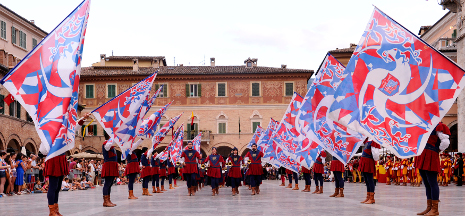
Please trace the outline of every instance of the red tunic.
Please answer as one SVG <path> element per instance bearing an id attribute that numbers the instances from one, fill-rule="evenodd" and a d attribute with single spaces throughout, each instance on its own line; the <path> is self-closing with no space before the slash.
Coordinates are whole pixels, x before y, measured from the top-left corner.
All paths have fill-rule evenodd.
<path id="1" fill-rule="evenodd" d="M 334 156 L 333 159 L 331 162 L 330 172 L 331 171 L 345 172 L 344 171 L 344 164 L 336 158 Z"/>
<path id="2" fill-rule="evenodd" d="M 324 170 L 323 159 L 324 158 L 326 157 L 326 153 L 325 151 L 321 151 L 323 152 L 320 152 L 316 160 L 315 159 L 314 167 L 313 169 L 314 173 L 324 174 Z"/>
<path id="3" fill-rule="evenodd" d="M 436 132 L 441 132 L 448 135 L 451 135 L 449 128 L 444 124 L 441 121 L 436 127 L 431 134 L 423 151 L 420 156 L 419 155 L 415 161 L 415 167 L 419 169 L 424 170 L 438 172 L 438 174 L 441 170 L 440 167 L 439 154 L 439 150 L 440 140 L 438 136 L 437 137 Z"/>
<path id="4" fill-rule="evenodd" d="M 128 155 L 128 163 L 125 170 L 124 175 L 127 175 L 135 173 L 140 173 L 140 171 L 139 162 L 136 154 L 130 154 L 132 155 Z"/>
<path id="5" fill-rule="evenodd" d="M 261 159 L 264 155 L 263 153 L 257 150 L 258 151 L 254 151 L 252 150 L 247 153 L 245 157 L 247 157 L 251 160 L 251 164 L 250 162 L 248 170 L 247 172 L 247 175 L 263 175 L 263 169 L 261 163 Z"/>
<path id="6" fill-rule="evenodd" d="M 210 162 L 210 166 L 207 172 L 208 172 L 208 176 L 212 177 L 213 178 L 221 178 L 222 166 L 224 166 L 224 161 L 222 157 L 222 156 L 215 154 L 214 156 L 213 154 L 209 156 L 202 162 L 205 163 Z M 221 165 L 219 164 L 222 163 Z"/>
<path id="7" fill-rule="evenodd" d="M 302 167 L 302 173 L 304 173 L 311 174 L 311 170 L 306 168 L 307 167 L 302 166 L 301 169 Z"/>
<path id="8" fill-rule="evenodd" d="M 374 147 L 379 149 L 380 147 L 381 146 L 377 143 L 373 141 L 370 141 L 366 143 L 362 153 L 362 155 L 359 161 L 359 170 L 360 172 L 371 173 L 376 173 L 375 162 L 373 158 L 371 148 Z"/>
<path id="9" fill-rule="evenodd" d="M 173 174 L 177 171 L 175 171 L 175 166 L 173 165 L 171 161 L 168 161 L 168 175 Z"/>
<path id="10" fill-rule="evenodd" d="M 44 172 L 44 176 L 52 176 L 57 177 L 64 176 L 69 174 L 69 164 L 67 160 L 66 159 L 66 155 L 63 154 L 52 158 L 46 161 L 45 163 Z"/>
<path id="11" fill-rule="evenodd" d="M 142 168 L 141 175 L 140 177 L 143 178 L 149 176 L 151 176 L 151 169 L 149 160 L 147 158 L 147 152 L 145 153 L 141 156 L 141 163 L 144 168 Z"/>
<path id="12" fill-rule="evenodd" d="M 159 163 L 159 159 L 155 160 L 155 157 L 157 156 L 153 156 L 151 160 L 151 167 L 152 165 L 151 174 L 154 175 L 158 175 L 159 173 L 159 167 L 160 167 Z"/>
<path id="13" fill-rule="evenodd" d="M 166 169 L 167 161 L 162 161 L 164 162 L 160 162 L 159 176 L 161 177 L 165 177 L 167 176 L 166 171 Z"/>
<path id="14" fill-rule="evenodd" d="M 243 160 L 242 156 L 234 155 L 228 158 L 228 160 L 232 162 L 232 166 L 229 170 L 228 176 L 232 178 L 242 178 L 241 167 L 241 163 Z"/>
<path id="15" fill-rule="evenodd" d="M 102 151 L 104 158 L 104 163 L 102 166 L 101 176 L 102 178 L 107 177 L 118 177 L 119 175 L 118 169 L 117 156 L 116 151 L 113 145 L 108 152 L 105 148 L 105 144 L 108 142 L 106 141 L 105 141 L 102 146 Z"/>
<path id="16" fill-rule="evenodd" d="M 287 175 L 292 175 L 293 171 L 292 171 L 288 169 L 286 169 L 285 172 Z"/>
<path id="17" fill-rule="evenodd" d="M 192 149 L 191 150 L 187 149 L 186 151 L 185 149 L 181 155 L 182 158 L 184 158 L 184 162 L 183 173 L 190 174 L 194 173 L 198 173 L 198 165 L 197 160 L 201 160 L 200 155 L 196 150 Z"/>

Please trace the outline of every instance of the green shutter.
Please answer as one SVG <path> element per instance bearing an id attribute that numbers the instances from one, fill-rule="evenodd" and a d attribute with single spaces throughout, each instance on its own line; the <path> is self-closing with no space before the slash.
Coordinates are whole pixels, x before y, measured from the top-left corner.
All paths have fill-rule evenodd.
<path id="1" fill-rule="evenodd" d="M 189 84 L 186 84 L 186 97 L 189 97 L 190 95 L 190 91 L 189 86 L 190 88 Z"/>
<path id="2" fill-rule="evenodd" d="M 164 84 L 163 87 L 163 97 L 168 97 L 168 93 L 167 84 Z"/>
<path id="3" fill-rule="evenodd" d="M 198 84 L 198 97 L 201 97 L 201 84 Z"/>
<path id="4" fill-rule="evenodd" d="M 252 96 L 260 96 L 260 84 L 258 83 L 252 83 Z"/>
<path id="5" fill-rule="evenodd" d="M 15 107 L 14 109 L 15 104 L 14 100 L 9 106 L 9 115 L 14 117 L 14 111 Z"/>
<path id="6" fill-rule="evenodd" d="M 4 114 L 4 112 L 5 108 L 4 110 L 5 105 L 4 100 L 4 95 L 0 95 L 0 114 Z"/>
<path id="7" fill-rule="evenodd" d="M 155 89 L 158 90 L 159 89 L 159 85 L 157 84 L 155 84 Z"/>
<path id="8" fill-rule="evenodd" d="M 90 98 L 89 99 L 93 98 L 93 85 L 86 85 L 86 98 Z"/>
<path id="9" fill-rule="evenodd" d="M 93 125 L 93 136 L 97 136 L 97 125 Z"/>
<path id="10" fill-rule="evenodd" d="M 187 133 L 186 133 L 188 138 L 192 137 L 191 136 L 191 124 L 189 124 L 191 123 L 187 124 Z M 188 140 L 190 140 L 189 138 Z"/>
<path id="11" fill-rule="evenodd" d="M 17 100 L 16 103 L 16 109 L 17 113 L 16 111 L 16 116 L 17 118 L 21 118 L 21 105 Z"/>
<path id="12" fill-rule="evenodd" d="M 81 128 L 81 136 L 85 137 L 83 136 L 85 136 L 84 131 L 85 126 L 83 125 Z"/>
<path id="13" fill-rule="evenodd" d="M 257 128 L 260 124 L 260 122 L 253 122 L 253 131 L 252 131 L 254 134 Z"/>
<path id="14" fill-rule="evenodd" d="M 16 31 L 15 27 L 11 27 L 11 32 L 12 30 L 11 36 L 12 38 L 11 39 L 13 44 L 16 44 Z"/>

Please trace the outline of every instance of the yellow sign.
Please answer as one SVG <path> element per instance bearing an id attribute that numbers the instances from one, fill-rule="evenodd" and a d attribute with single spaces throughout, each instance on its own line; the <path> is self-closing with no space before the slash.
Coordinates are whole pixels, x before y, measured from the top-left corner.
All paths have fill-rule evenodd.
<path id="1" fill-rule="evenodd" d="M 253 157 L 256 157 L 256 154 L 252 154 Z"/>
<path id="2" fill-rule="evenodd" d="M 191 157 L 193 153 L 189 153 L 189 157 Z"/>
<path id="3" fill-rule="evenodd" d="M 237 158 L 234 158 L 234 161 L 237 161 Z"/>

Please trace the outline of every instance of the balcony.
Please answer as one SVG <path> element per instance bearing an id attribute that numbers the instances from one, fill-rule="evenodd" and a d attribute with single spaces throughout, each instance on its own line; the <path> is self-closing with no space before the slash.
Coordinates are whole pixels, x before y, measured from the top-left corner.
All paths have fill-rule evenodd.
<path id="1" fill-rule="evenodd" d="M 186 131 L 184 131 L 184 141 L 190 141 L 194 139 L 198 134 L 198 132 L 196 131 L 190 131 L 190 133 L 189 133 Z M 201 135 L 201 141 L 204 141 L 209 142 L 210 140 L 210 135 L 211 131 L 205 130 L 200 132 L 202 133 L 202 137 Z"/>
<path id="2" fill-rule="evenodd" d="M 456 50 L 456 41 L 455 43 L 456 38 L 439 38 L 437 41 L 432 44 L 432 46 L 439 50 Z"/>

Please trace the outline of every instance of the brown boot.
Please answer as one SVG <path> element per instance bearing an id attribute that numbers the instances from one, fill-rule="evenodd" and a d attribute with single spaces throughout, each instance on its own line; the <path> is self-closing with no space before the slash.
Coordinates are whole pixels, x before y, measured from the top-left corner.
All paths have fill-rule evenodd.
<path id="1" fill-rule="evenodd" d="M 212 196 L 215 196 L 216 190 L 216 188 L 212 188 Z"/>
<path id="2" fill-rule="evenodd" d="M 323 192 L 323 186 L 320 186 L 319 190 L 317 194 L 322 194 Z"/>
<path id="3" fill-rule="evenodd" d="M 334 194 L 333 194 L 330 196 L 328 197 L 336 197 L 339 193 L 339 188 L 335 188 L 335 190 Z"/>
<path id="4" fill-rule="evenodd" d="M 255 187 L 252 187 L 252 191 L 251 195 L 256 195 L 255 191 Z"/>
<path id="5" fill-rule="evenodd" d="M 59 208 L 58 203 L 53 204 L 56 206 L 56 214 L 59 216 L 64 216 L 59 213 Z"/>
<path id="6" fill-rule="evenodd" d="M 401 185 L 403 186 L 407 186 L 407 183 L 405 182 Z"/>
<path id="7" fill-rule="evenodd" d="M 48 205 L 49 209 L 49 216 L 58 216 L 57 211 L 57 207 L 54 203 L 54 205 Z"/>
<path id="8" fill-rule="evenodd" d="M 319 192 L 319 186 L 316 186 L 316 188 L 314 192 L 311 193 L 314 194 L 315 194 Z"/>
<path id="9" fill-rule="evenodd" d="M 173 184 L 169 184 L 169 189 L 176 189 L 171 185 Z"/>
<path id="10" fill-rule="evenodd" d="M 175 189 L 176 187 L 180 187 L 176 185 L 178 184 L 174 184 Z"/>
<path id="11" fill-rule="evenodd" d="M 134 196 L 133 191 L 134 190 L 129 190 L 129 195 L 128 199 L 138 199 L 138 198 Z"/>
<path id="12" fill-rule="evenodd" d="M 299 190 L 298 184 L 295 184 L 295 187 L 291 190 Z"/>
<path id="13" fill-rule="evenodd" d="M 157 189 L 156 193 L 163 193 L 160 189 L 160 187 L 156 187 Z"/>
<path id="14" fill-rule="evenodd" d="M 232 188 L 232 196 L 235 196 L 236 194 L 235 188 Z"/>
<path id="15" fill-rule="evenodd" d="M 371 193 L 367 192 L 367 196 L 365 200 L 360 203 L 364 203 L 367 202 L 370 198 L 370 194 Z"/>
<path id="16" fill-rule="evenodd" d="M 237 186 L 236 188 L 235 191 L 236 189 L 236 194 L 239 194 L 239 191 Z"/>
<path id="17" fill-rule="evenodd" d="M 161 191 L 168 191 L 164 189 L 164 185 L 161 185 Z"/>
<path id="18" fill-rule="evenodd" d="M 339 194 L 335 197 L 338 198 L 344 197 L 343 190 L 344 192 L 344 188 L 339 188 Z"/>
<path id="19" fill-rule="evenodd" d="M 154 186 L 152 186 L 152 193 L 157 193 L 156 187 Z"/>
<path id="20" fill-rule="evenodd" d="M 146 195 L 146 193 L 145 188 L 142 188 L 142 196 Z"/>
<path id="21" fill-rule="evenodd" d="M 431 210 L 426 214 L 424 215 L 429 216 L 434 216 L 439 215 L 438 206 L 439 200 L 432 200 Z"/>
<path id="22" fill-rule="evenodd" d="M 260 188 L 259 187 L 261 186 L 256 186 L 256 194 L 258 195 L 260 192 Z"/>
<path id="23" fill-rule="evenodd" d="M 432 200 L 427 199 L 429 200 L 427 200 L 427 205 L 426 210 L 422 211 L 424 212 L 417 213 L 417 215 L 424 215 L 426 214 L 431 210 L 432 206 Z"/>
<path id="24" fill-rule="evenodd" d="M 110 200 L 110 196 L 108 195 L 104 195 L 103 198 L 104 202 L 103 203 L 103 207 L 113 207 L 115 206 L 111 204 Z"/>
<path id="25" fill-rule="evenodd" d="M 111 199 L 111 195 L 108 195 L 108 200 L 111 205 L 116 206 L 118 206 L 116 204 L 112 203 Z"/>
<path id="26" fill-rule="evenodd" d="M 285 186 L 285 183 L 280 184 L 282 185 L 278 185 L 281 186 Z"/>
<path id="27" fill-rule="evenodd" d="M 219 187 L 216 187 L 215 191 L 218 196 L 219 194 Z"/>
<path id="28" fill-rule="evenodd" d="M 149 193 L 149 189 L 147 188 L 145 188 L 146 194 L 146 196 L 152 196 L 154 195 Z"/>
<path id="29" fill-rule="evenodd" d="M 369 195 L 369 199 L 366 203 L 365 201 L 365 204 L 375 204 L 374 193 L 375 192 L 370 192 Z"/>
<path id="30" fill-rule="evenodd" d="M 287 187 L 284 188 L 292 188 L 292 183 L 289 183 Z"/>
<path id="31" fill-rule="evenodd" d="M 194 196 L 195 196 L 195 192 L 196 192 L 195 186 L 192 186 L 191 189 L 191 195 Z"/>

